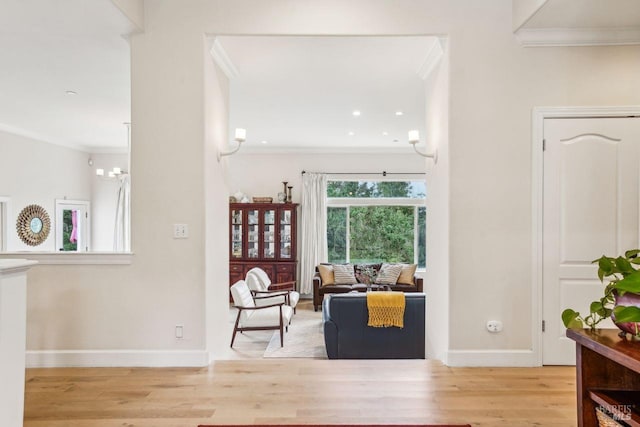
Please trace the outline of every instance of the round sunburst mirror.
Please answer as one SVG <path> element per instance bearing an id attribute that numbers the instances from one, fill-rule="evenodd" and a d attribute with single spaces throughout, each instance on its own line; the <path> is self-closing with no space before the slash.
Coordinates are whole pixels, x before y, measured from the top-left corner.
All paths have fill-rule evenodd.
<path id="1" fill-rule="evenodd" d="M 44 242 L 48 237 L 50 230 L 50 219 L 48 214 L 45 209 L 38 205 L 29 205 L 22 210 L 18 217 L 16 226 L 18 235 L 23 242 L 30 246 L 37 246 Z"/>

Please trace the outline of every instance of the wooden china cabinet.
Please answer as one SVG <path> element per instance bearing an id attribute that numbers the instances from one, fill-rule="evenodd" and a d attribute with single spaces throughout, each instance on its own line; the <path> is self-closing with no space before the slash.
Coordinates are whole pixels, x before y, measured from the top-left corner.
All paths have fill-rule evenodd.
<path id="1" fill-rule="evenodd" d="M 251 268 L 260 267 L 268 274 L 273 283 L 279 283 L 296 280 L 297 261 L 296 232 L 296 218 L 298 204 L 290 203 L 230 203 L 230 259 L 229 286 L 245 278 L 247 273 Z"/>

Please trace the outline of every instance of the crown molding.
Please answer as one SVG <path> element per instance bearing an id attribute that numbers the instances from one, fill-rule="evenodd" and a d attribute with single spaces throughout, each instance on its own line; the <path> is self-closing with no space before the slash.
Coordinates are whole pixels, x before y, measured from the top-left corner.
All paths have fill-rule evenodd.
<path id="1" fill-rule="evenodd" d="M 125 154 L 129 152 L 128 147 L 92 146 L 74 143 L 47 136 L 47 135 L 27 130 L 17 127 L 0 123 L 0 132 L 4 132 L 10 134 L 21 137 L 70 149 L 81 152 L 99 154 Z"/>
<path id="2" fill-rule="evenodd" d="M 521 29 L 516 32 L 516 37 L 522 46 L 527 47 L 547 47 L 570 46 L 597 46 L 620 45 L 631 45 L 640 44 L 640 28 L 636 27 L 629 27 L 627 28 L 551 28 Z"/>
<path id="3" fill-rule="evenodd" d="M 444 50 L 442 46 L 441 40 L 437 37 L 432 45 L 427 54 L 423 62 L 420 66 L 416 72 L 421 79 L 426 80 L 430 74 L 437 65 L 444 54 Z"/>
<path id="4" fill-rule="evenodd" d="M 228 56 L 226 52 L 222 46 L 219 42 L 218 38 L 214 38 L 210 52 L 210 53 L 216 63 L 230 80 L 238 76 L 239 74 L 238 70 Z"/>

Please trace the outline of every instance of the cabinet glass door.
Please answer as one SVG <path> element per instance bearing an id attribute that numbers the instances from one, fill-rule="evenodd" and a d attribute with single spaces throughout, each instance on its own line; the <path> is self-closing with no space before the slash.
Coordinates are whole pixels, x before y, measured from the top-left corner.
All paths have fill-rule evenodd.
<path id="1" fill-rule="evenodd" d="M 283 209 L 281 212 L 280 225 L 280 258 L 292 258 L 291 243 L 291 231 L 292 226 L 291 221 L 292 214 L 291 210 L 287 209 Z"/>
<path id="2" fill-rule="evenodd" d="M 248 210 L 248 226 L 247 249 L 247 258 L 259 258 L 259 210 Z"/>
<path id="3" fill-rule="evenodd" d="M 276 249 L 275 240 L 275 210 L 264 210 L 264 223 L 263 246 L 263 258 L 275 258 L 275 247 Z"/>
<path id="4" fill-rule="evenodd" d="M 232 245 L 231 258 L 242 258 L 242 251 L 243 247 L 242 236 L 243 232 L 242 227 L 243 227 L 242 220 L 242 210 L 232 210 L 231 217 L 231 228 L 232 232 L 231 241 Z"/>

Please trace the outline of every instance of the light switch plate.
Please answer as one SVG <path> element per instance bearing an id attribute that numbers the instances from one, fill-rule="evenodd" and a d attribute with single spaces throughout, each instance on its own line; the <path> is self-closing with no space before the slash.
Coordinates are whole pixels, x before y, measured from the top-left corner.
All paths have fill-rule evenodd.
<path id="1" fill-rule="evenodd" d="M 173 237 L 177 239 L 184 239 L 188 238 L 188 225 L 186 224 L 174 224 L 174 233 Z"/>

